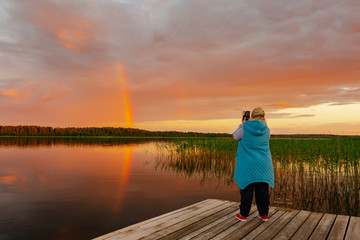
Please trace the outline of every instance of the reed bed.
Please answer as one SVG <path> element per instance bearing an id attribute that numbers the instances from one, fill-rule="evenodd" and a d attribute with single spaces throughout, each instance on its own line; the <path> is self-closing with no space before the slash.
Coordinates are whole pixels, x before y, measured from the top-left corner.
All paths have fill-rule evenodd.
<path id="1" fill-rule="evenodd" d="M 270 146 L 274 165 L 275 179 L 275 186 L 271 193 L 271 199 L 291 202 L 293 208 L 359 216 L 360 181 L 359 172 L 360 150 L 360 138 L 334 138 L 332 139 L 270 139 Z M 158 150 L 156 167 L 166 171 L 171 171 L 186 177 L 199 177 L 201 182 L 216 179 L 228 185 L 234 185 L 233 177 L 235 164 L 235 156 L 238 142 L 231 139 L 179 139 L 174 141 L 157 143 Z"/>

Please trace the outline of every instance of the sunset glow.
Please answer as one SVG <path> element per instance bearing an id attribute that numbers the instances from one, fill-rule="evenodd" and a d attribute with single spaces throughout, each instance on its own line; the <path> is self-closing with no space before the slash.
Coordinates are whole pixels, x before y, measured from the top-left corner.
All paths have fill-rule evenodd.
<path id="1" fill-rule="evenodd" d="M 142 1 L 104 1 L 82 0 L 73 1 L 15 0 L 3 0 L 0 4 L 0 67 L 0 121 L 2 125 L 37 125 L 59 127 L 103 127 L 107 126 L 144 128 L 150 130 L 177 130 L 190 131 L 231 132 L 237 127 L 241 112 L 260 106 L 264 108 L 272 133 L 285 133 L 360 134 L 360 97 L 360 63 L 359 1 L 347 0 L 342 2 L 329 0 L 291 2 L 282 0 L 276 2 L 243 0 L 217 1 L 164 1 L 160 0 Z"/>

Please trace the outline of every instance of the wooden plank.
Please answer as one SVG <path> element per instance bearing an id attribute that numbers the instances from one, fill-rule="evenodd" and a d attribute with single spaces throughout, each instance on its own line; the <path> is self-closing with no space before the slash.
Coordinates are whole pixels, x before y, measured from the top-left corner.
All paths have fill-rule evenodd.
<path id="1" fill-rule="evenodd" d="M 225 201 L 216 201 L 209 204 L 208 204 L 196 210 L 188 212 L 185 214 L 180 215 L 182 216 L 173 217 L 165 221 L 162 219 L 149 223 L 145 225 L 141 225 L 138 227 L 129 231 L 122 233 L 120 237 L 116 235 L 107 239 L 110 239 L 108 240 L 123 239 L 129 240 L 134 239 L 138 239 L 149 235 L 162 229 L 170 226 L 187 219 L 193 217 L 202 213 L 206 213 L 209 210 L 224 204 Z"/>
<path id="2" fill-rule="evenodd" d="M 345 240 L 355 240 L 359 239 L 360 235 L 360 218 L 358 217 L 351 216 L 348 228 L 347 229 Z"/>
<path id="3" fill-rule="evenodd" d="M 350 218 L 349 216 L 338 215 L 336 218 L 335 222 L 327 239 L 330 240 L 344 239 L 344 238 L 346 231 L 347 226 Z"/>
<path id="4" fill-rule="evenodd" d="M 93 239 L 94 240 L 103 240 L 113 236 L 124 232 L 130 229 L 132 229 L 151 222 L 156 221 L 160 219 L 165 219 L 170 216 L 173 215 L 183 212 L 190 209 L 196 209 L 199 207 L 204 206 L 202 205 L 212 202 L 217 201 L 219 200 L 213 199 L 206 199 L 206 200 L 190 205 L 168 213 L 163 214 L 153 218 L 137 223 L 121 229 L 114 231 L 104 235 L 98 237 Z"/>
<path id="5" fill-rule="evenodd" d="M 252 207 L 247 222 L 241 222 L 235 218 L 235 214 L 239 212 L 238 206 L 239 202 L 231 202 L 222 200 L 208 199 L 203 201 L 147 220 L 110 233 L 96 238 L 96 240 L 112 240 L 119 239 L 124 240 L 139 239 L 148 240 L 159 239 L 163 240 L 178 239 L 184 240 L 193 239 L 211 239 L 215 240 L 240 239 L 296 239 L 311 239 L 315 240 L 322 239 L 340 239 L 351 240 L 360 239 L 360 218 L 340 215 L 317 213 L 312 213 L 308 211 L 295 211 L 289 212 L 277 211 L 275 207 L 270 207 L 269 212 L 269 222 L 263 222 L 257 218 L 258 213 L 254 204 Z"/>
<path id="6" fill-rule="evenodd" d="M 141 239 L 144 240 L 155 240 L 176 232 L 195 223 L 202 222 L 204 219 L 209 217 L 215 214 L 220 212 L 225 209 L 230 208 L 228 207 L 234 206 L 234 202 L 228 202 L 209 210 L 205 212 L 203 212 L 185 220 L 175 224 L 169 227 L 163 228 L 158 231 L 155 232 L 150 235 L 143 238 Z"/>
<path id="7" fill-rule="evenodd" d="M 311 234 L 317 225 L 323 215 L 323 213 L 318 213 L 312 212 L 308 218 L 306 220 L 296 232 L 291 239 L 294 240 L 299 240 L 308 239 Z"/>
<path id="8" fill-rule="evenodd" d="M 160 239 L 163 240 L 184 239 L 190 239 L 190 238 L 199 234 L 203 231 L 204 231 L 234 215 L 238 212 L 239 212 L 239 208 L 238 203 L 232 203 L 233 205 L 223 210 L 203 219 L 202 220 L 183 228 L 178 231 L 177 231 L 162 238 Z M 184 236 L 189 236 L 187 237 L 189 238 L 184 238 Z"/>
<path id="9" fill-rule="evenodd" d="M 210 238 L 214 240 L 219 240 L 224 238 L 225 237 L 230 234 L 237 229 L 249 223 L 252 219 L 256 218 L 258 214 L 257 209 L 255 205 L 253 205 L 251 209 L 250 214 L 247 218 L 247 221 L 245 222 L 240 221 L 233 216 L 233 220 L 236 220 L 232 222 L 233 224 L 225 226 L 214 234 L 211 235 L 214 237 Z"/>
<path id="10" fill-rule="evenodd" d="M 189 207 L 185 207 L 157 217 L 153 218 L 147 220 L 127 227 L 113 232 L 95 239 L 95 240 L 99 240 L 108 239 L 116 235 L 121 236 L 128 233 L 129 232 L 134 232 L 138 229 L 153 223 L 154 222 L 165 222 L 170 219 L 173 218 L 183 215 L 187 214 L 209 204 L 213 204 L 219 200 L 212 199 L 208 199 L 196 204 L 194 204 Z"/>
<path id="11" fill-rule="evenodd" d="M 258 235 L 255 239 L 262 239 L 260 240 L 266 239 L 270 239 L 274 237 L 290 220 L 298 214 L 299 210 L 292 210 L 291 212 L 287 212 L 284 214 L 271 225 L 264 231 Z"/>
<path id="12" fill-rule="evenodd" d="M 230 218 L 233 218 L 238 212 L 239 214 L 239 207 L 237 207 L 236 211 L 234 211 L 219 219 L 214 222 L 203 227 L 197 230 L 186 235 L 179 239 L 180 240 L 188 240 L 211 228 L 212 228 L 218 224 Z M 170 238 L 169 240 L 171 240 Z"/>
<path id="13" fill-rule="evenodd" d="M 278 211 L 272 216 L 270 216 L 269 221 L 263 223 L 256 228 L 243 238 L 245 240 L 252 240 L 257 237 L 260 233 L 264 231 L 271 225 L 286 212 L 284 211 Z"/>
<path id="14" fill-rule="evenodd" d="M 336 217 L 336 215 L 334 214 L 324 214 L 322 218 L 317 226 L 313 232 L 310 237 L 310 240 L 326 239 L 327 235 L 328 235 L 331 228 L 333 224 Z"/>
<path id="15" fill-rule="evenodd" d="M 250 214 L 248 217 L 248 221 L 246 222 L 241 222 L 233 216 L 233 217 L 226 220 L 222 222 L 210 229 L 198 235 L 191 239 L 203 239 L 207 240 L 213 237 L 226 229 L 227 229 L 233 226 L 233 225 L 237 225 L 241 226 L 247 224 L 249 220 L 250 220 L 256 217 L 256 206 L 252 205 L 254 206 L 251 207 Z"/>
<path id="16" fill-rule="evenodd" d="M 257 217 L 253 219 L 249 222 L 249 223 L 237 229 L 228 235 L 223 238 L 224 240 L 241 239 L 252 231 L 259 226 L 264 223 L 262 220 Z M 269 210 L 269 214 L 268 215 L 272 222 L 273 219 L 272 216 L 277 212 L 276 208 L 270 208 Z M 283 214 L 281 213 L 280 213 L 281 215 Z"/>
<path id="17" fill-rule="evenodd" d="M 281 230 L 274 238 L 275 239 L 280 240 L 284 239 L 285 240 L 292 238 L 291 237 L 303 223 L 308 217 L 311 213 L 310 211 L 306 211 L 302 210 L 282 229 Z"/>

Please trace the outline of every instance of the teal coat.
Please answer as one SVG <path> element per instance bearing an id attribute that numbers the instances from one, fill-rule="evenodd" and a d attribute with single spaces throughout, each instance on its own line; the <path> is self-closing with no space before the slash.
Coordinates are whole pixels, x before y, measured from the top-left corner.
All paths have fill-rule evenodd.
<path id="1" fill-rule="evenodd" d="M 243 190 L 248 185 L 255 182 L 264 182 L 269 184 L 274 189 L 274 172 L 269 145 L 270 131 L 265 121 L 257 120 L 243 122 L 243 135 L 241 140 L 239 141 L 236 156 L 236 164 L 235 168 L 234 179 L 238 186 Z"/>

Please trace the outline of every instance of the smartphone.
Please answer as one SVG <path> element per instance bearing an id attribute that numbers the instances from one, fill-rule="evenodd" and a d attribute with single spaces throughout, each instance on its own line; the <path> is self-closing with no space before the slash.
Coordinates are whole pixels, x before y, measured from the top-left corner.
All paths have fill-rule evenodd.
<path id="1" fill-rule="evenodd" d="M 242 120 L 245 121 L 249 120 L 250 118 L 250 111 L 243 111 L 243 113 Z"/>

